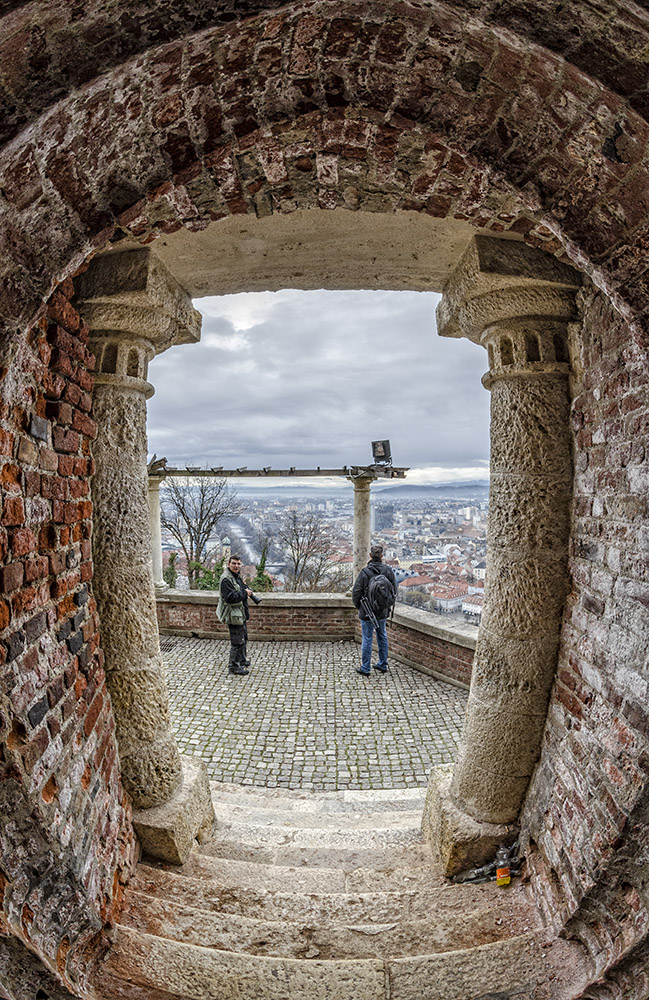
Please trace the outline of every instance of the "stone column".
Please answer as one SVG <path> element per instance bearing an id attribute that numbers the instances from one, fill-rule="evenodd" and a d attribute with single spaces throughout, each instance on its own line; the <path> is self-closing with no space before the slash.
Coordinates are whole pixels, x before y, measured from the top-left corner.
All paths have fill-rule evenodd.
<path id="1" fill-rule="evenodd" d="M 155 594 L 159 595 L 170 589 L 163 577 L 160 496 L 160 485 L 165 477 L 148 474 L 148 496 L 152 563 Z"/>
<path id="2" fill-rule="evenodd" d="M 371 539 L 370 518 L 371 511 L 370 504 L 370 488 L 374 477 L 362 475 L 349 477 L 354 487 L 354 529 L 353 552 L 353 581 L 355 581 L 358 575 L 368 562 Z"/>
<path id="3" fill-rule="evenodd" d="M 188 758 L 181 760 L 171 726 L 157 624 L 148 500 L 146 400 L 155 390 L 146 380 L 148 361 L 173 344 L 196 342 L 200 335 L 200 316 L 192 307 L 189 298 L 148 248 L 99 256 L 76 282 L 77 306 L 91 329 L 90 345 L 97 358 L 93 409 L 98 431 L 93 449 L 96 471 L 92 481 L 94 592 L 97 602 L 107 678 L 116 724 L 122 781 L 134 804 L 134 825 L 146 852 L 177 863 L 187 856 L 196 836 L 211 824 L 213 815 L 205 766 Z"/>
<path id="4" fill-rule="evenodd" d="M 566 324 L 576 318 L 574 292 L 581 282 L 577 272 L 546 254 L 517 243 L 476 236 L 446 288 L 437 312 L 440 336 L 464 336 L 488 349 L 489 369 L 482 382 L 491 392 L 491 472 L 485 604 L 475 654 L 472 681 L 459 754 L 453 774 L 433 773 L 424 815 L 424 828 L 449 873 L 487 861 L 501 841 L 514 839 L 518 815 L 538 756 L 556 664 L 563 606 L 567 590 L 567 567 L 572 471 L 569 429 L 569 361 Z"/>

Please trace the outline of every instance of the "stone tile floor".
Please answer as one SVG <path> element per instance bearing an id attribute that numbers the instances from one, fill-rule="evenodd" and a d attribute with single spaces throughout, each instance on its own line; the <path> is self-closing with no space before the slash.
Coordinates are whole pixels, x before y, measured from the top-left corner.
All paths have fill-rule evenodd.
<path id="1" fill-rule="evenodd" d="M 250 642 L 249 656 L 253 663 L 249 677 L 231 677 L 227 672 L 227 640 L 160 636 L 170 698 L 172 723 L 181 751 L 204 759 L 212 780 L 251 785 L 322 790 L 416 787 L 425 785 L 431 766 L 454 760 L 466 703 L 467 692 L 392 661 L 387 676 L 375 672 L 366 680 L 355 672 L 361 648 L 354 642 Z"/>

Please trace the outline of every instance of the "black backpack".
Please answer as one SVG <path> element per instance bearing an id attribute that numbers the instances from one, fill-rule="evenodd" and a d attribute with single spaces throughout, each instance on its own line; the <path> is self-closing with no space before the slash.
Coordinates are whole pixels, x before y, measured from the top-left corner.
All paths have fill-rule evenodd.
<path id="1" fill-rule="evenodd" d="M 373 574 L 370 579 L 367 592 L 367 598 L 370 608 L 377 619 L 382 619 L 387 618 L 395 598 L 394 589 L 389 579 L 383 573 Z"/>

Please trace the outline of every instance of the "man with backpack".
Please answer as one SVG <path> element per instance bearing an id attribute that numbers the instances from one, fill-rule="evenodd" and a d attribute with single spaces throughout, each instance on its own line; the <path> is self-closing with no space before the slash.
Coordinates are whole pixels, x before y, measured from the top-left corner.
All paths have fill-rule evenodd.
<path id="1" fill-rule="evenodd" d="M 386 621 L 396 601 L 397 586 L 394 574 L 391 568 L 382 562 L 383 550 L 382 545 L 374 544 L 370 550 L 370 559 L 367 566 L 360 572 L 353 586 L 352 597 L 354 605 L 359 611 L 362 632 L 361 665 L 356 671 L 363 676 L 369 676 L 371 672 L 371 663 L 373 636 L 376 631 L 379 658 L 375 668 L 382 673 L 388 672 L 388 642 L 386 628 Z"/>

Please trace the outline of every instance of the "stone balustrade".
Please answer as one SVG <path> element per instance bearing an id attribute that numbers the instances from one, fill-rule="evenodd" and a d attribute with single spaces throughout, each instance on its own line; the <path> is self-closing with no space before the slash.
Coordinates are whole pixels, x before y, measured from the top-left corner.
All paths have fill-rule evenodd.
<path id="1" fill-rule="evenodd" d="M 446 681 L 468 688 L 478 630 L 474 625 L 398 604 L 388 630 L 391 658 Z M 361 640 L 357 612 L 348 596 L 343 594 L 264 593 L 261 606 L 251 606 L 249 633 L 251 641 L 324 641 Z M 169 590 L 156 598 L 158 621 L 161 634 L 195 635 L 208 638 L 220 637 L 227 638 L 227 628 L 219 622 L 216 613 L 219 593 L 210 591 L 187 591 Z"/>

